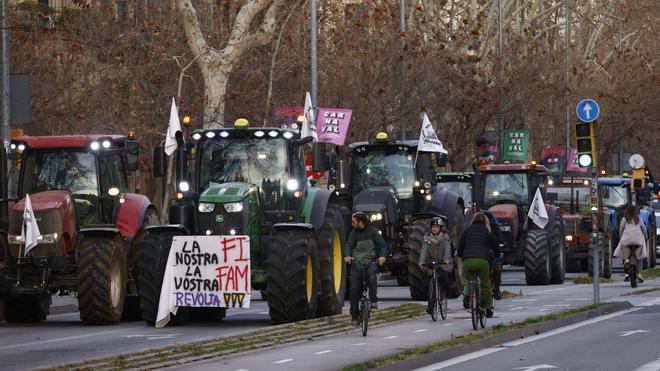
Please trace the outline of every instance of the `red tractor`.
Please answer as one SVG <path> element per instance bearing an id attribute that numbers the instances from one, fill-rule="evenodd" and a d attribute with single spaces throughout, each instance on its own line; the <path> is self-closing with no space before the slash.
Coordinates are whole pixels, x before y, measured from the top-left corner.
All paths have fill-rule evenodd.
<path id="1" fill-rule="evenodd" d="M 38 137 L 24 136 L 13 139 L 11 145 L 9 177 L 9 201 L 8 246 L 0 273 L 4 284 L 1 293 L 5 303 L 5 319 L 9 322 L 34 322 L 44 320 L 48 313 L 52 295 L 76 291 L 81 320 L 86 324 L 115 324 L 125 316 L 139 316 L 139 304 L 136 264 L 138 251 L 134 247 L 143 234 L 145 226 L 158 223 L 158 213 L 147 197 L 129 192 L 127 173 L 138 170 L 139 143 L 132 136 L 108 135 L 75 135 Z M 38 244 L 25 255 L 25 241 L 21 234 L 26 193 L 30 196 L 32 208 L 41 234 L 37 239 Z"/>
<path id="2" fill-rule="evenodd" d="M 476 179 L 475 184 L 477 188 L 476 194 L 478 206 L 482 209 L 490 210 L 499 221 L 504 243 L 503 251 L 507 262 L 513 265 L 524 265 L 527 285 L 536 285 L 559 284 L 564 282 L 566 257 L 564 243 L 564 226 L 561 210 L 555 206 L 544 204 L 549 220 L 543 229 L 527 218 L 537 189 L 541 189 L 542 199 L 547 200 L 544 185 L 550 175 L 546 167 L 532 163 L 530 164 L 497 164 L 481 165 L 475 173 Z"/>

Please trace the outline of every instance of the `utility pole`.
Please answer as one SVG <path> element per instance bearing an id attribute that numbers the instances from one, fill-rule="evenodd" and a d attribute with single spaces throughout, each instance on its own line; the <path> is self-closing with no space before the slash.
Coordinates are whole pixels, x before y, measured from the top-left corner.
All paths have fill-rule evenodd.
<path id="1" fill-rule="evenodd" d="M 622 129 L 622 125 L 618 125 L 619 150 L 618 163 L 619 170 L 619 174 L 623 174 L 623 166 L 624 162 L 623 158 L 624 154 L 624 144 L 622 139 L 623 137 Z M 619 19 L 619 27 L 618 48 L 619 56 L 621 59 L 622 50 L 623 52 L 622 45 L 622 27 L 623 19 Z"/>
<path id="2" fill-rule="evenodd" d="M 565 0 L 565 18 L 566 23 L 565 36 L 565 103 L 566 125 L 566 144 L 565 148 L 564 161 L 566 165 L 567 169 L 570 156 L 571 123 L 570 102 L 570 94 L 569 90 L 570 82 L 570 19 L 569 0 Z"/>
<path id="3" fill-rule="evenodd" d="M 310 5 L 311 29 L 311 95 L 314 118 L 313 120 L 315 124 L 316 118 L 316 110 L 318 106 L 317 87 L 318 78 L 317 61 L 317 0 L 311 0 Z"/>
<path id="4" fill-rule="evenodd" d="M 2 56 L 0 58 L 0 63 L 2 66 L 2 95 L 0 105 L 0 111 L 2 116 L 1 121 L 1 126 L 0 135 L 2 138 L 4 148 L 9 148 L 10 136 L 10 113 L 10 58 L 9 54 L 10 50 L 9 27 L 8 16 L 8 7 L 7 0 L 0 0 L 2 2 L 1 6 L 2 20 L 0 26 L 2 27 L 0 39 Z"/>
<path id="5" fill-rule="evenodd" d="M 503 106 L 502 94 L 503 92 L 502 87 L 503 83 L 502 78 L 502 54 L 503 50 L 502 31 L 502 21 L 503 17 L 502 12 L 502 0 L 498 0 L 498 12 L 497 10 L 498 18 L 498 48 L 497 79 L 500 93 L 498 99 L 499 99 L 498 106 L 498 137 L 499 135 L 498 144 L 498 158 L 502 161 L 504 150 L 504 127 L 502 106 Z"/>
<path id="6" fill-rule="evenodd" d="M 405 99 L 404 95 L 405 93 L 405 47 L 406 39 L 405 34 L 406 30 L 405 17 L 405 12 L 406 0 L 399 0 L 400 10 L 400 33 L 401 45 L 400 68 L 400 80 L 399 93 L 400 113 L 400 131 L 399 135 L 401 141 L 406 139 L 405 121 L 404 119 Z"/>

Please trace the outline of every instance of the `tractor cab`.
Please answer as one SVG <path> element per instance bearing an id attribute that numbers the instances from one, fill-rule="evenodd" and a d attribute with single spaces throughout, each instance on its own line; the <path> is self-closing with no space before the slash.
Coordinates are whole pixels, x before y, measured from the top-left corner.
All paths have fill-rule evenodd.
<path id="1" fill-rule="evenodd" d="M 438 184 L 442 187 L 459 194 L 464 200 L 466 205 L 473 205 L 475 198 L 474 192 L 475 190 L 473 185 L 474 173 L 470 172 L 439 172 L 436 177 Z"/>

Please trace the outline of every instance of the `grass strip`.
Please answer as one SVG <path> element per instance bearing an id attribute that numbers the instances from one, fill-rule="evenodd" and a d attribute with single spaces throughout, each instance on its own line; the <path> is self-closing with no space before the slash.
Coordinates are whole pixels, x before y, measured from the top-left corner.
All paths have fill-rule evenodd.
<path id="1" fill-rule="evenodd" d="M 585 306 L 547 315 L 527 319 L 521 322 L 517 322 L 513 321 L 508 324 L 499 324 L 486 331 L 477 332 L 466 335 L 454 337 L 451 339 L 424 346 L 414 348 L 395 354 L 356 364 L 350 365 L 341 369 L 343 371 L 362 371 L 392 364 L 419 356 L 459 345 L 474 342 L 486 338 L 498 335 L 539 323 L 555 320 L 608 305 L 613 304 L 608 302 Z"/>
<path id="2" fill-rule="evenodd" d="M 338 315 L 328 317 L 275 326 L 248 332 L 237 336 L 213 339 L 155 349 L 94 360 L 68 364 L 56 367 L 50 370 L 116 370 L 129 368 L 134 369 L 150 369 L 176 366 L 197 361 L 215 358 L 220 358 L 243 352 L 267 348 L 283 344 L 309 340 L 334 334 L 351 331 L 356 329 L 350 322 L 350 315 Z M 425 314 L 426 305 L 408 303 L 374 311 L 371 318 L 370 326 L 376 326 L 408 319 Z"/>
<path id="3" fill-rule="evenodd" d="M 583 276 L 579 276 L 574 279 L 574 284 L 593 284 L 593 277 Z M 614 280 L 606 278 L 601 277 L 600 279 L 600 283 L 612 283 L 615 281 Z"/>
<path id="4" fill-rule="evenodd" d="M 648 279 L 660 277 L 660 267 L 655 267 L 657 268 L 653 268 L 645 270 L 642 271 L 642 274 L 645 279 Z"/>
<path id="5" fill-rule="evenodd" d="M 621 296 L 627 296 L 640 295 L 651 292 L 660 291 L 660 287 L 654 287 L 652 288 L 647 288 L 634 291 L 625 293 L 620 295 Z"/>

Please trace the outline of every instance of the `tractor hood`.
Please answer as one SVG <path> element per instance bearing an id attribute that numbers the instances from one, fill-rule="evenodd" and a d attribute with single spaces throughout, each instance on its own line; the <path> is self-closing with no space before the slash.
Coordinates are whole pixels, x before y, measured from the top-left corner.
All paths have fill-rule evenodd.
<path id="1" fill-rule="evenodd" d="M 371 187 L 360 192 L 355 196 L 353 204 L 354 211 L 367 212 L 381 212 L 385 211 L 390 222 L 398 219 L 399 215 L 399 207 L 395 191 L 392 187 L 386 186 L 381 186 L 377 187 Z"/>
<path id="2" fill-rule="evenodd" d="M 241 202 L 249 192 L 256 189 L 255 185 L 248 183 L 225 183 L 223 184 L 212 184 L 201 194 L 199 200 L 201 202 L 218 203 Z"/>
<path id="3" fill-rule="evenodd" d="M 517 220 L 517 215 L 518 213 L 517 206 L 512 204 L 501 204 L 492 206 L 489 210 L 494 214 L 497 219 L 504 219 Z"/>
<path id="4" fill-rule="evenodd" d="M 55 210 L 62 210 L 67 204 L 71 202 L 71 197 L 68 191 L 60 190 L 52 190 L 50 191 L 41 192 L 30 195 L 31 204 L 34 211 Z M 25 199 L 23 198 L 13 206 L 13 212 L 20 212 L 22 213 L 25 207 Z"/>

